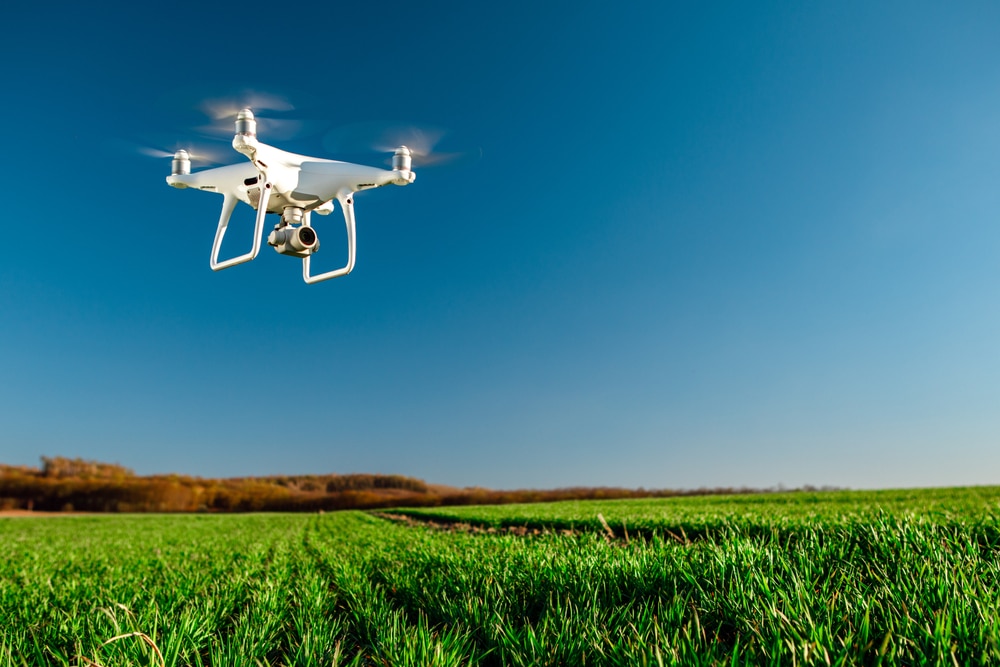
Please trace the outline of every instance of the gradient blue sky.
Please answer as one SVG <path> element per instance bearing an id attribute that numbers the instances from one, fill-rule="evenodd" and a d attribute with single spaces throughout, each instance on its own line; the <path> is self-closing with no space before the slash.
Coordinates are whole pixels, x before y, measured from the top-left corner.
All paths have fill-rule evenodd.
<path id="1" fill-rule="evenodd" d="M 43 453 L 117 461 L 144 473 L 175 471 L 206 476 L 357 471 L 409 474 L 442 483 L 506 488 L 605 485 L 660 487 L 826 484 L 865 487 L 1000 483 L 1000 7 L 994 3 L 848 2 L 729 3 L 361 3 L 321 3 L 111 4 L 25 3 L 5 11 L 3 126 L 4 242 L 0 247 L 0 462 L 34 464 Z M 420 171 L 415 185 L 358 195 L 359 260 L 351 276 L 312 287 L 302 284 L 299 263 L 264 248 L 256 262 L 215 274 L 207 263 L 221 197 L 166 187 L 169 164 L 120 150 L 128 142 L 193 136 L 198 97 L 246 88 L 276 92 L 319 113 L 325 130 L 368 121 L 401 121 L 448 128 L 457 146 L 482 150 L 482 159 Z M 340 214 L 318 222 L 327 265 L 343 258 Z M 322 132 L 278 146 L 331 158 Z"/>

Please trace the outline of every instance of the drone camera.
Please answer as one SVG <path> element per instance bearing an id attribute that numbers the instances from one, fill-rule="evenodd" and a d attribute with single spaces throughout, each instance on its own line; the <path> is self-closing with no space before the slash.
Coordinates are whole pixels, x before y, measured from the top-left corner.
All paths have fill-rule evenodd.
<path id="1" fill-rule="evenodd" d="M 303 258 L 308 256 L 319 249 L 319 241 L 314 229 L 305 225 L 299 226 L 285 225 L 273 230 L 268 237 L 268 244 L 275 248 L 278 253 Z"/>

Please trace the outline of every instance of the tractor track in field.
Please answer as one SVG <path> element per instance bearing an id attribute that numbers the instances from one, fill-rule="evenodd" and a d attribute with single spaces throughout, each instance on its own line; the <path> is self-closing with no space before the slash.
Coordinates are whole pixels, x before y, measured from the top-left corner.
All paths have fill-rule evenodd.
<path id="1" fill-rule="evenodd" d="M 411 515 L 382 512 L 373 512 L 372 515 L 396 523 L 414 527 L 421 527 L 438 531 L 466 533 L 480 535 L 503 535 L 534 536 L 549 535 L 578 536 L 586 532 L 574 529 L 555 529 L 535 527 L 524 525 L 513 525 L 500 527 L 486 526 L 467 522 L 446 520 L 439 517 L 431 518 L 418 518 Z"/>
<path id="2" fill-rule="evenodd" d="M 435 531 L 483 536 L 500 536 L 507 535 L 526 538 L 547 536 L 578 537 L 598 535 L 610 544 L 625 546 L 635 542 L 644 543 L 659 539 L 685 547 L 691 547 L 713 539 L 721 528 L 673 524 L 652 528 L 645 526 L 630 527 L 620 520 L 606 521 L 601 514 L 597 514 L 598 524 L 580 522 L 580 527 L 560 525 L 528 524 L 511 524 L 492 526 L 434 515 L 408 514 L 371 510 L 370 515 L 401 525 Z M 773 540 L 783 539 L 796 532 L 785 530 L 772 526 L 763 525 L 749 531 L 759 536 Z"/>
<path id="3" fill-rule="evenodd" d="M 579 537 L 584 535 L 599 534 L 609 543 L 625 545 L 630 544 L 633 539 L 644 540 L 652 537 L 654 533 L 650 531 L 634 531 L 630 533 L 626 527 L 622 526 L 617 534 L 606 522 L 601 530 L 589 527 L 589 529 L 561 528 L 525 525 L 488 526 L 462 521 L 444 519 L 440 517 L 419 518 L 412 515 L 373 511 L 372 515 L 395 523 L 412 527 L 451 533 L 464 533 L 474 535 L 508 535 L 520 537 L 560 536 L 567 537 Z M 667 529 L 661 536 L 671 538 L 684 545 L 689 545 L 693 542 L 685 534 L 684 538 Z"/>

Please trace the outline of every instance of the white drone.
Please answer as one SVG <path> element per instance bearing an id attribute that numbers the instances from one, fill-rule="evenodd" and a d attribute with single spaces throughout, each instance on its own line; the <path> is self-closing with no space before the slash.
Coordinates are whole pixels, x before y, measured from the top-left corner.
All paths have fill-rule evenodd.
<path id="1" fill-rule="evenodd" d="M 280 220 L 268 237 L 268 243 L 280 254 L 303 258 L 303 280 L 311 284 L 346 275 L 354 269 L 356 251 L 353 197 L 355 192 L 391 184 L 403 186 L 413 182 L 416 176 L 411 169 L 411 152 L 405 145 L 395 149 L 390 170 L 290 153 L 260 142 L 256 135 L 256 120 L 251 110 L 247 107 L 238 113 L 232 147 L 251 161 L 191 173 L 191 155 L 185 150 L 176 151 L 172 163 L 172 174 L 165 179 L 170 186 L 181 189 L 192 188 L 222 194 L 224 198 L 210 260 L 211 269 L 216 271 L 254 260 L 260 251 L 266 213 L 280 214 Z M 311 212 L 326 215 L 334 210 L 334 198 L 338 201 L 343 211 L 347 230 L 348 263 L 342 268 L 313 276 L 310 269 L 311 256 L 319 249 L 319 240 L 311 224 Z M 257 211 L 252 249 L 246 254 L 219 261 L 218 256 L 232 212 L 240 200 Z"/>

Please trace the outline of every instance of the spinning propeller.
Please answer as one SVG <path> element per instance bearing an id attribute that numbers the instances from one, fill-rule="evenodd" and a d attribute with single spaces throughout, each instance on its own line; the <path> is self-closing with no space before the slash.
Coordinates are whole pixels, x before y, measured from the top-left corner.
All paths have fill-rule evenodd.
<path id="1" fill-rule="evenodd" d="M 181 148 L 173 152 L 168 151 L 158 148 L 146 146 L 138 146 L 134 149 L 141 154 L 150 157 L 160 159 L 172 158 L 172 173 L 176 174 L 183 173 L 189 175 L 192 161 L 203 163 L 210 166 L 224 164 L 226 160 L 231 160 L 231 155 L 220 150 L 214 150 L 202 147 L 196 148 Z"/>
<path id="2" fill-rule="evenodd" d="M 245 91 L 235 96 L 205 99 L 198 105 L 198 109 L 210 119 L 210 124 L 199 126 L 196 130 L 210 136 L 223 136 L 232 134 L 233 123 L 243 109 L 251 110 L 261 130 L 271 138 L 279 140 L 289 140 L 303 133 L 307 123 L 299 115 L 295 107 L 283 96 L 250 91 Z"/>
<path id="3" fill-rule="evenodd" d="M 448 164 L 470 157 L 478 157 L 481 151 L 441 151 L 436 148 L 449 134 L 445 129 L 381 122 L 376 122 L 350 124 L 336 129 L 327 134 L 323 142 L 324 147 L 333 153 L 362 154 L 373 152 L 384 153 L 391 153 L 401 146 L 407 147 L 414 167 L 424 167 Z"/>

